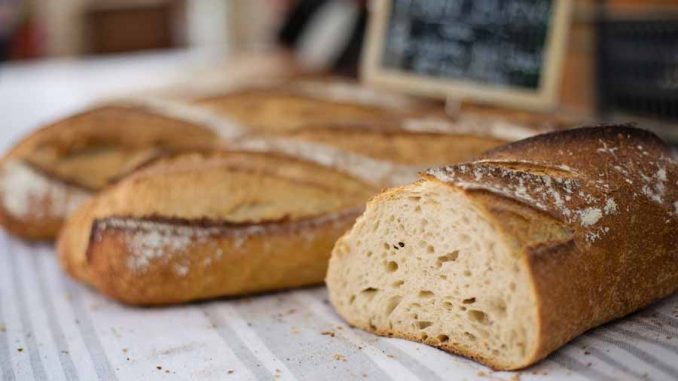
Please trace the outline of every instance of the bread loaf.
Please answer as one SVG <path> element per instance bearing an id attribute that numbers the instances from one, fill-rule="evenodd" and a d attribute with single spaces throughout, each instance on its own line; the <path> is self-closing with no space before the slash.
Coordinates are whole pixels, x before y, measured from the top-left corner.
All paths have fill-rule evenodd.
<path id="1" fill-rule="evenodd" d="M 129 176 L 83 205 L 66 224 L 57 243 L 62 264 L 69 273 L 121 301 L 138 304 L 162 304 L 277 289 L 322 282 L 331 248 L 336 238 L 348 228 L 360 211 L 364 200 L 376 191 L 378 185 L 339 170 L 341 162 L 334 168 L 269 152 L 264 153 L 242 152 L 220 152 L 208 154 L 186 154 L 162 160 Z"/>
<path id="2" fill-rule="evenodd" d="M 663 142 L 647 131 L 623 126 L 605 126 L 545 134 L 500 147 L 470 162 L 426 171 L 416 183 L 385 191 L 370 201 L 352 229 L 337 242 L 332 255 L 326 280 L 332 304 L 349 324 L 375 333 L 423 342 L 476 360 L 496 369 L 519 369 L 533 364 L 586 330 L 628 314 L 674 292 L 678 287 L 678 165 Z"/>

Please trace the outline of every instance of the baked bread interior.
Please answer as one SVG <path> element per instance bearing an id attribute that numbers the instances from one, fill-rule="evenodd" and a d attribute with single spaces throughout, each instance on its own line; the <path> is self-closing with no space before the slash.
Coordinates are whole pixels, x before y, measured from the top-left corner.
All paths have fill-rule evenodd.
<path id="1" fill-rule="evenodd" d="M 350 324 L 385 335 L 394 335 L 424 342 L 498 364 L 519 364 L 531 348 L 527 348 L 533 340 L 535 322 L 538 318 L 527 270 L 482 211 L 460 191 L 450 191 L 448 186 L 439 182 L 424 181 L 380 195 L 360 218 L 348 237 L 341 239 L 336 245 L 327 281 L 330 286 L 332 301 L 343 316 L 349 316 Z M 555 225 L 542 228 L 555 236 L 566 236 L 567 230 Z"/>

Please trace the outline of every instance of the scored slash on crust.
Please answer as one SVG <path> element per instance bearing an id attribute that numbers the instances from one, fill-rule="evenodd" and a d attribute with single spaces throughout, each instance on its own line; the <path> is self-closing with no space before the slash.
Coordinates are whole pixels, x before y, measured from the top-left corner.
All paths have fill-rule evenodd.
<path id="1" fill-rule="evenodd" d="M 144 272 L 156 258 L 165 258 L 182 253 L 189 249 L 192 244 L 203 244 L 217 236 L 221 237 L 226 236 L 234 238 L 233 248 L 237 250 L 250 238 L 269 234 L 276 232 L 288 232 L 292 234 L 307 231 L 315 227 L 342 223 L 349 219 L 353 219 L 363 211 L 361 207 L 347 209 L 337 212 L 293 220 L 286 218 L 273 221 L 255 222 L 241 222 L 237 223 L 204 219 L 188 219 L 161 217 L 157 216 L 141 218 L 125 217 L 108 217 L 94 221 L 90 238 L 90 248 L 92 243 L 101 241 L 104 235 L 113 232 L 124 232 L 127 251 L 129 255 L 127 263 L 129 269 L 136 272 Z M 217 249 L 214 254 L 218 257 L 222 255 L 221 249 Z M 88 262 L 91 259 L 91 252 L 88 248 L 87 253 Z"/>

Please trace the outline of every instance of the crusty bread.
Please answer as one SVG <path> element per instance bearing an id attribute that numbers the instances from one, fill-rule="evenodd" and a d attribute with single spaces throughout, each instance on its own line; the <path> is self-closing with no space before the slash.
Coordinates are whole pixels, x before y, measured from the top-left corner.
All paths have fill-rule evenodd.
<path id="1" fill-rule="evenodd" d="M 429 170 L 414 184 L 388 190 L 374 198 L 351 230 L 338 241 L 333 251 L 326 280 L 331 301 L 340 315 L 352 325 L 380 334 L 419 341 L 472 358 L 496 369 L 519 369 L 534 363 L 588 329 L 630 313 L 678 289 L 678 165 L 663 142 L 649 132 L 633 128 L 608 126 L 579 129 L 542 135 L 498 148 L 469 163 Z"/>
<path id="2" fill-rule="evenodd" d="M 270 153 L 222 152 L 207 154 L 186 154 L 161 160 L 129 176 L 83 205 L 69 220 L 60 235 L 58 250 L 62 265 L 71 275 L 96 287 L 113 298 L 133 304 L 163 304 L 298 286 L 322 281 L 331 248 L 337 237 L 347 229 L 361 210 L 365 200 L 376 191 L 377 186 L 337 170 L 310 162 Z"/>

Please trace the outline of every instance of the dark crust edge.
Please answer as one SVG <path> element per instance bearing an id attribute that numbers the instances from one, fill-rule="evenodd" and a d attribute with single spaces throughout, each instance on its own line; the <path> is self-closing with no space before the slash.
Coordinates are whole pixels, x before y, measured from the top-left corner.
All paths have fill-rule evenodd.
<path id="1" fill-rule="evenodd" d="M 122 221 L 128 221 L 142 223 L 146 222 L 151 223 L 171 225 L 178 227 L 217 228 L 225 228 L 229 229 L 236 228 L 245 228 L 253 226 L 261 226 L 265 227 L 293 223 L 305 224 L 329 218 L 330 215 L 335 214 L 338 218 L 344 215 L 357 214 L 362 213 L 364 207 L 353 207 L 335 211 L 294 219 L 287 215 L 283 217 L 275 219 L 260 221 L 247 220 L 240 222 L 234 222 L 218 219 L 206 218 L 208 217 L 194 218 L 170 217 L 158 214 L 154 214 L 142 217 L 135 217 L 120 215 L 114 215 L 94 220 L 94 224 L 100 223 L 104 224 L 113 220 Z"/>
<path id="2" fill-rule="evenodd" d="M 604 137 L 613 134 L 629 134 L 636 138 L 651 142 L 669 153 L 671 152 L 667 144 L 652 132 L 638 127 L 631 123 L 602 123 L 598 124 L 579 127 L 571 129 L 551 132 L 534 136 L 501 146 L 487 151 L 481 155 L 478 159 L 493 159 L 495 154 L 508 153 L 514 151 L 518 152 L 523 149 L 537 145 L 548 147 L 554 145 L 554 143 L 562 143 L 563 140 L 577 140 L 583 138 L 589 139 L 599 137 Z"/>

